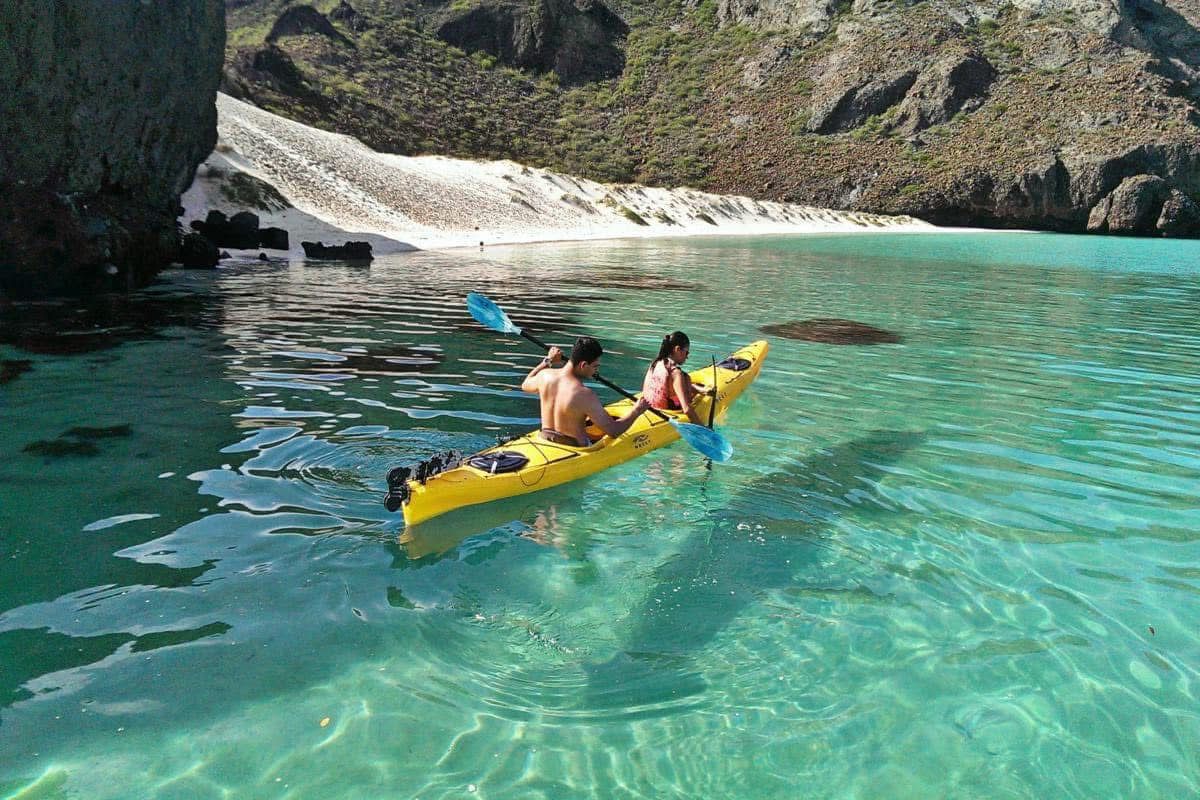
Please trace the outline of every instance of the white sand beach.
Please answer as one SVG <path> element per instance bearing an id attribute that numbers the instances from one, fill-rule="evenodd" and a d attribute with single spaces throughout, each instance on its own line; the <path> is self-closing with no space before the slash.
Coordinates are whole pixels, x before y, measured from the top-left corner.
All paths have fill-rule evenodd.
<path id="1" fill-rule="evenodd" d="M 629 184 L 604 184 L 506 161 L 477 161 L 431 156 L 409 157 L 377 153 L 355 139 L 293 122 L 225 95 L 217 95 L 219 146 L 201 167 L 182 201 L 184 226 L 214 209 L 230 214 L 247 209 L 229 196 L 230 177 L 241 171 L 272 185 L 293 207 L 268 211 L 256 210 L 262 226 L 288 229 L 292 254 L 302 254 L 301 240 L 338 244 L 351 240 L 370 241 L 375 253 L 571 240 L 710 235 L 792 234 L 867 231 L 932 231 L 938 228 L 913 218 L 835 211 L 813 207 L 710 194 L 687 188 L 665 189 Z"/>

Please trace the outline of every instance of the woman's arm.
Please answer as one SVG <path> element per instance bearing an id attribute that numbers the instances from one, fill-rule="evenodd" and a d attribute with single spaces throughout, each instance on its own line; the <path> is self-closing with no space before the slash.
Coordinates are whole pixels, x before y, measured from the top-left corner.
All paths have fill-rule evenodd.
<path id="1" fill-rule="evenodd" d="M 700 419 L 699 415 L 692 405 L 695 393 L 691 385 L 690 377 L 680 368 L 672 371 L 672 389 L 680 404 L 681 409 L 686 413 L 690 422 L 699 425 L 705 425 L 704 421 Z"/>

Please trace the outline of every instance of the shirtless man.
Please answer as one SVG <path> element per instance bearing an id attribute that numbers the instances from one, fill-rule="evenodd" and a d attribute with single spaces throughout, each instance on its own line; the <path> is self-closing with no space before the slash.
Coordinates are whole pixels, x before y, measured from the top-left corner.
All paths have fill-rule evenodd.
<path id="1" fill-rule="evenodd" d="M 590 446 L 591 442 L 586 432 L 589 420 L 611 437 L 616 438 L 626 431 L 639 416 L 650 407 L 644 399 L 639 399 L 629 413 L 617 420 L 609 415 L 594 392 L 583 384 L 583 380 L 593 378 L 599 371 L 602 347 L 596 339 L 584 336 L 575 342 L 569 363 L 562 368 L 548 369 L 564 359 L 562 351 L 556 347 L 551 347 L 545 359 L 532 369 L 521 385 L 522 391 L 538 394 L 541 406 L 541 437 L 554 443 L 580 447 Z"/>

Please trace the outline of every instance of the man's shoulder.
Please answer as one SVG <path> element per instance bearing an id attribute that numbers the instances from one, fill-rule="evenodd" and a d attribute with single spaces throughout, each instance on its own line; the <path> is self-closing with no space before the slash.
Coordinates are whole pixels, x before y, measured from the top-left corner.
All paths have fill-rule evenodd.
<path id="1" fill-rule="evenodd" d="M 581 382 L 577 381 L 570 387 L 569 393 L 572 402 L 581 404 L 594 402 L 598 401 L 598 397 L 594 391 Z"/>

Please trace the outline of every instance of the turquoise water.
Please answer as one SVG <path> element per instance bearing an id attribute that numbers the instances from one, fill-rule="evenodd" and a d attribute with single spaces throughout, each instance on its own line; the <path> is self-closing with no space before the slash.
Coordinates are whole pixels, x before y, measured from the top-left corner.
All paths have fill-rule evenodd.
<path id="1" fill-rule="evenodd" d="M 1200 243 L 984 234 L 733 239 L 561 245 L 382 258 L 369 267 L 253 263 L 210 273 L 175 273 L 127 302 L 2 308 L 0 359 L 30 363 L 0 388 L 0 798 L 70 798 L 1099 797 L 1179 798 L 1200 795 L 1200 369 Z M 723 429 L 737 448 L 733 462 L 710 469 L 681 443 L 566 487 L 448 516 L 409 532 L 380 503 L 386 469 L 446 448 L 477 449 L 536 423 L 536 405 L 513 389 L 539 353 L 472 325 L 462 299 L 481 290 L 555 343 L 592 331 L 606 342 L 605 375 L 635 387 L 660 335 L 677 326 L 691 333 L 696 364 L 760 337 L 759 326 L 823 317 L 854 319 L 900 334 L 901 344 L 845 346 L 775 338 L 762 376 L 732 410 Z"/>

